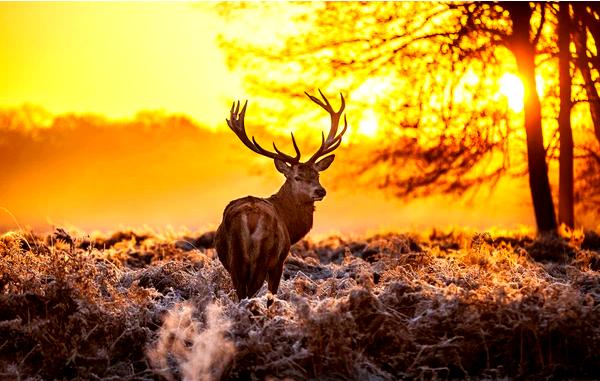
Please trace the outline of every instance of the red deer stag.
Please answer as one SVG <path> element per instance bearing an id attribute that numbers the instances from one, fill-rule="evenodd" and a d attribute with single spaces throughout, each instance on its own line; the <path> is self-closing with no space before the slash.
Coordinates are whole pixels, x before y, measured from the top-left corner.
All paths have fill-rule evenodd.
<path id="1" fill-rule="evenodd" d="M 291 245 L 297 242 L 309 232 L 313 225 L 314 202 L 322 200 L 327 193 L 319 181 L 319 173 L 329 167 L 335 158 L 333 154 L 317 160 L 335 150 L 341 143 L 341 139 L 347 128 L 347 121 L 344 115 L 344 127 L 341 133 L 337 134 L 340 119 L 345 107 L 345 101 L 341 94 L 341 106 L 337 113 L 319 89 L 323 101 L 306 93 L 310 99 L 328 112 L 331 118 L 331 124 L 327 139 L 322 132 L 322 140 L 320 148 L 304 163 L 299 162 L 301 154 L 292 132 L 291 136 L 295 153 L 293 157 L 281 152 L 273 142 L 274 153 L 262 148 L 253 137 L 249 139 L 245 130 L 244 120 L 247 104 L 247 100 L 240 112 L 240 102 L 232 104 L 228 126 L 247 147 L 254 152 L 274 160 L 276 169 L 284 175 L 286 180 L 278 192 L 267 198 L 248 196 L 230 202 L 224 210 L 222 222 L 216 233 L 215 244 L 219 259 L 230 274 L 237 294 L 240 300 L 254 296 L 267 278 L 269 294 L 268 303 L 272 303 L 272 296 L 277 293 L 283 269 L 283 265 Z"/>

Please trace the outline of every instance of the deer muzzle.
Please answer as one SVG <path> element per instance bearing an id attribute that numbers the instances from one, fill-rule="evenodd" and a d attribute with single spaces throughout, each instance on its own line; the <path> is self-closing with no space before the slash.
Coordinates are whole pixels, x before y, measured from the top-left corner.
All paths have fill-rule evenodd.
<path id="1" fill-rule="evenodd" d="M 318 201 L 322 200 L 325 196 L 326 194 L 326 190 L 323 188 L 317 188 L 314 192 L 313 199 L 314 201 Z"/>

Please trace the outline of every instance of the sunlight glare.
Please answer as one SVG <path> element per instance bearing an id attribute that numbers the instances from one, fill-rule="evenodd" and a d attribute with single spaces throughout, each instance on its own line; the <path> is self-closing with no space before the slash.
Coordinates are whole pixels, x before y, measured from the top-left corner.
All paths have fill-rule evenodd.
<path id="1" fill-rule="evenodd" d="M 465 74 L 463 78 L 464 83 L 469 86 L 474 86 L 478 84 L 479 82 L 479 76 L 471 69 L 469 69 Z"/>
<path id="2" fill-rule="evenodd" d="M 542 76 L 540 75 L 536 75 L 535 80 L 536 78 L 536 89 L 539 96 L 539 97 L 543 97 L 545 94 L 545 90 L 546 84 Z"/>
<path id="3" fill-rule="evenodd" d="M 509 108 L 515 112 L 521 112 L 523 109 L 523 104 L 524 88 L 523 84 L 521 80 L 517 75 L 510 73 L 506 73 L 499 79 L 500 89 L 500 93 L 507 98 Z"/>
<path id="4" fill-rule="evenodd" d="M 363 114 L 362 118 L 360 119 L 358 128 L 356 132 L 366 137 L 373 138 L 377 134 L 378 128 L 378 120 L 376 115 L 374 111 L 368 108 Z"/>
<path id="5" fill-rule="evenodd" d="M 353 93 L 353 97 L 362 101 L 373 104 L 377 102 L 377 97 L 382 96 L 388 88 L 389 88 L 390 84 L 388 79 L 383 77 L 373 77 L 365 80 Z"/>

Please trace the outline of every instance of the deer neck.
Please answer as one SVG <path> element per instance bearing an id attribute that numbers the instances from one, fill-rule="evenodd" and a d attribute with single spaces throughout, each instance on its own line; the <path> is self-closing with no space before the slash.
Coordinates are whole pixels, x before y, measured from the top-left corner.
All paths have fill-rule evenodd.
<path id="1" fill-rule="evenodd" d="M 291 185 L 286 181 L 277 193 L 268 198 L 268 199 L 275 207 L 287 228 L 291 244 L 295 243 L 305 236 L 309 232 L 312 227 L 313 221 L 314 205 L 314 201 L 309 201 L 297 197 L 291 190 Z"/>

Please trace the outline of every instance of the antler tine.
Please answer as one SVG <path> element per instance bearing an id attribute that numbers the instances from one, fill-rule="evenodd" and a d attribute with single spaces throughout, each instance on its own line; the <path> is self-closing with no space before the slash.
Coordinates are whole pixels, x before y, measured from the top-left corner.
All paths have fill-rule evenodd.
<path id="1" fill-rule="evenodd" d="M 291 137 L 296 156 L 292 158 L 295 162 L 298 162 L 300 158 L 301 154 L 298 146 L 295 140 L 295 138 L 293 134 L 293 132 L 291 132 Z M 291 158 L 291 157 L 284 153 L 279 150 L 276 146 L 274 142 L 273 141 L 273 145 L 274 149 L 278 154 L 286 156 Z"/>
<path id="2" fill-rule="evenodd" d="M 273 145 L 276 153 L 267 150 L 258 144 L 258 143 L 253 135 L 251 140 L 249 139 L 245 129 L 244 119 L 248 101 L 246 101 L 240 113 L 240 101 L 233 102 L 230 112 L 230 119 L 225 119 L 230 128 L 242 142 L 245 145 L 254 152 L 273 159 L 278 159 L 290 163 L 298 163 L 300 160 L 300 151 L 292 133 L 292 141 L 296 154 L 295 158 L 286 154 L 279 150 L 273 142 Z"/>
<path id="3" fill-rule="evenodd" d="M 332 107 L 328 100 L 319 88 L 318 90 L 319 94 L 320 94 L 328 108 L 332 109 Z"/>
<path id="4" fill-rule="evenodd" d="M 344 134 L 348 126 L 347 123 L 346 117 L 344 115 L 344 127 L 338 136 L 331 140 L 330 144 L 328 144 L 327 148 L 321 152 L 320 151 L 319 157 L 327 154 L 333 151 L 339 147 L 341 143 L 343 134 Z"/>
<path id="5" fill-rule="evenodd" d="M 341 143 L 341 139 L 347 128 L 347 120 L 344 114 L 344 128 L 338 136 L 337 132 L 339 125 L 339 121 L 345 108 L 345 100 L 342 94 L 340 92 L 341 102 L 340 110 L 335 111 L 328 100 L 319 88 L 319 93 L 323 99 L 324 102 L 317 98 L 305 92 L 305 93 L 310 99 L 328 112 L 331 118 L 331 126 L 327 137 L 326 139 L 322 131 L 322 142 L 320 147 L 307 162 L 315 162 L 320 157 L 331 152 L 337 148 L 338 148 Z"/>
<path id="6" fill-rule="evenodd" d="M 241 101 L 232 102 L 232 106 L 230 112 L 230 119 L 226 119 L 226 121 L 231 130 L 232 130 L 245 145 L 254 150 L 251 143 L 248 138 L 245 131 L 244 118 L 247 105 L 247 100 L 245 103 L 240 114 L 239 109 Z"/>

